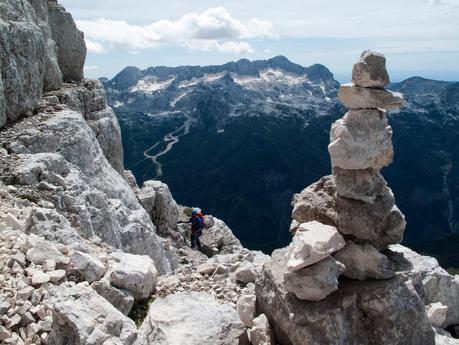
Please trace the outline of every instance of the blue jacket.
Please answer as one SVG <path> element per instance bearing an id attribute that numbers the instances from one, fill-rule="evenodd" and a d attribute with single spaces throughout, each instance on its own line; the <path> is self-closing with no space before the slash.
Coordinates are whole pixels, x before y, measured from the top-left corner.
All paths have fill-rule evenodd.
<path id="1" fill-rule="evenodd" d="M 202 229 L 203 227 L 203 220 L 198 216 L 193 216 L 189 219 L 188 223 L 192 224 L 191 225 L 191 230 L 194 232 Z"/>

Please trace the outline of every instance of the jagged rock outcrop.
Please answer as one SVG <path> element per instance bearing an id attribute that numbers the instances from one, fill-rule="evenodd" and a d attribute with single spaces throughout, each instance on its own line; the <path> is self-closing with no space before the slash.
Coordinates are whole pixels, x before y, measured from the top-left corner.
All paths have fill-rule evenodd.
<path id="1" fill-rule="evenodd" d="M 2 168 L 9 170 L 1 174 L 7 177 L 7 184 L 17 184 L 24 190 L 34 190 L 43 180 L 54 186 L 52 191 L 44 191 L 39 198 L 48 200 L 64 218 L 72 219 L 73 227 L 65 227 L 60 230 L 75 233 L 87 238 L 97 236 L 107 243 L 131 253 L 150 255 L 155 261 L 158 271 L 162 273 L 170 269 L 171 265 L 167 260 L 162 241 L 155 233 L 155 228 L 146 212 L 139 203 L 133 191 L 121 175 L 116 172 L 107 160 L 94 134 L 81 113 L 69 110 L 62 110 L 50 115 L 41 114 L 0 133 L 3 142 L 10 154 L 6 155 Z"/>
<path id="2" fill-rule="evenodd" d="M 179 217 L 179 207 L 173 198 L 168 186 L 160 181 L 145 181 L 141 189 L 138 191 L 137 196 L 140 202 L 150 216 L 158 231 L 158 232 L 164 236 L 169 236 L 175 239 L 176 235 L 172 232 L 175 228 Z"/>
<path id="3" fill-rule="evenodd" d="M 61 70 L 64 81 L 80 81 L 83 77 L 83 68 L 86 57 L 87 50 L 85 45 L 83 33 L 77 29 L 76 25 L 70 13 L 67 12 L 63 6 L 57 3 L 57 0 L 48 0 L 49 24 L 53 38 L 57 46 L 57 54 L 59 66 Z"/>
<path id="4" fill-rule="evenodd" d="M 222 345 L 229 345 L 238 344 L 239 338 L 245 334 L 245 328 L 240 320 L 236 311 L 228 305 L 223 305 L 218 303 L 213 296 L 203 293 L 179 293 L 170 295 L 163 299 L 158 299 L 151 304 L 147 317 L 139 330 L 139 336 L 136 345 L 148 345 L 153 344 L 176 345 L 186 344 L 193 345 L 209 344 Z"/>
<path id="5" fill-rule="evenodd" d="M 7 121 L 14 121 L 25 115 L 30 114 L 37 109 L 43 92 L 60 89 L 63 78 L 78 81 L 82 79 L 86 49 L 82 33 L 78 31 L 71 15 L 53 1 L 43 0 L 23 1 L 7 0 L 0 3 L 0 39 L 2 46 L 0 63 L 1 78 L 3 82 L 3 92 L 0 92 L 0 98 L 4 99 L 5 109 L 3 113 L 0 108 L 0 128 Z"/>

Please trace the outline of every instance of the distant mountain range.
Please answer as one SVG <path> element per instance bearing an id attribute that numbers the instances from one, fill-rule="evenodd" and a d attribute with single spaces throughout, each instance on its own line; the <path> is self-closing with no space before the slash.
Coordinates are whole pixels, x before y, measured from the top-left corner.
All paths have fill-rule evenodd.
<path id="1" fill-rule="evenodd" d="M 122 130 L 126 166 L 133 171 L 139 182 L 156 177 L 169 184 L 175 198 L 185 205 L 196 205 L 226 221 L 246 247 L 268 251 L 290 242 L 289 227 L 292 195 L 330 171 L 327 148 L 331 123 L 347 112 L 337 98 L 339 84 L 325 66 L 317 64 L 307 68 L 291 62 L 282 55 L 269 60 L 256 61 L 242 60 L 218 66 L 151 67 L 143 71 L 135 67 L 127 67 L 111 80 L 103 79 L 110 103 L 117 114 Z M 436 81 L 416 77 L 390 85 L 393 90 L 404 93 L 407 103 L 406 108 L 389 116 L 394 130 L 395 162 L 383 172 L 395 194 L 397 202 L 409 221 L 404 243 L 423 251 L 436 255 L 444 265 L 459 265 L 459 252 L 448 247 L 459 238 L 459 189 L 459 83 Z"/>

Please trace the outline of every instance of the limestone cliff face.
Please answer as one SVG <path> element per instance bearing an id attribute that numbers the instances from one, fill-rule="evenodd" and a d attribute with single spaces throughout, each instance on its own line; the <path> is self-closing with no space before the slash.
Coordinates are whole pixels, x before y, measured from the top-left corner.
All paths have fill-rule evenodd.
<path id="1" fill-rule="evenodd" d="M 8 125 L 1 133 L 2 153 L 0 157 L 2 181 L 8 185 L 16 185 L 23 197 L 53 204 L 53 217 L 60 220 L 52 233 L 39 223 L 50 220 L 39 216 L 44 211 L 34 207 L 29 210 L 31 217 L 26 230 L 63 243 L 77 245 L 74 238 L 100 238 L 103 242 L 132 253 L 150 255 L 154 260 L 160 273 L 168 272 L 172 266 L 163 248 L 163 240 L 158 237 L 153 223 L 124 177 L 123 156 L 120 128 L 112 110 L 107 106 L 105 92 L 100 82 L 83 79 L 83 69 L 86 53 L 83 35 L 77 28 L 70 14 L 55 1 L 39 0 L 22 1 L 8 0 L 0 4 L 0 33 L 1 39 L 0 126 Z M 36 115 L 24 120 L 23 116 L 32 114 Z"/>
<path id="2" fill-rule="evenodd" d="M 0 106 L 0 127 L 9 122 L 14 121 L 36 110 L 43 92 L 59 89 L 64 81 L 80 81 L 83 77 L 83 69 L 86 53 L 86 49 L 82 33 L 78 31 L 70 14 L 54 1 L 38 0 L 19 1 L 15 0 L 5 0 L 0 3 L 0 43 L 1 77 L 4 88 L 0 87 L 0 99 L 3 99 L 5 107 Z"/>

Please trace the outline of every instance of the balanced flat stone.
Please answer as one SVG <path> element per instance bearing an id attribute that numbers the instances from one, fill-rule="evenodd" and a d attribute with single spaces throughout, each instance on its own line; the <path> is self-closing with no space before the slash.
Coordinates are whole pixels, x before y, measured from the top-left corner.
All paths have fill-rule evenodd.
<path id="1" fill-rule="evenodd" d="M 404 102 L 402 94 L 383 89 L 373 88 L 368 88 L 357 86 L 352 83 L 341 85 L 338 94 L 340 100 L 348 109 L 367 109 L 372 108 L 376 109 L 395 110 L 399 109 L 404 106 Z"/>

